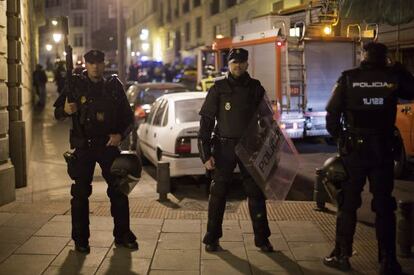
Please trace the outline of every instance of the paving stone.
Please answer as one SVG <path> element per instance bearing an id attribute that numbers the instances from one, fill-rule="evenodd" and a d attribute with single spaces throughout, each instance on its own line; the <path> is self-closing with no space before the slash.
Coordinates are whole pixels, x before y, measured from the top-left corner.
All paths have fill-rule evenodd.
<path id="1" fill-rule="evenodd" d="M 33 228 L 38 229 L 40 228 L 50 220 L 53 216 L 52 214 L 25 214 L 19 213 L 10 218 L 7 222 L 7 226 L 13 227 L 24 228 Z"/>
<path id="2" fill-rule="evenodd" d="M 101 248 L 91 247 L 91 253 L 86 255 L 85 254 L 74 251 L 74 247 L 68 246 L 63 249 L 63 250 L 54 260 L 51 265 L 54 266 L 62 266 L 62 269 L 73 265 L 79 267 L 85 266 L 88 267 L 98 267 L 102 261 L 106 254 L 109 248 Z"/>
<path id="3" fill-rule="evenodd" d="M 294 256 L 297 261 L 320 261 L 331 252 L 332 248 L 332 244 L 331 243 L 323 242 L 316 243 L 304 242 L 289 242 L 288 244 Z"/>
<path id="4" fill-rule="evenodd" d="M 111 217 L 102 217 L 90 216 L 90 230 L 94 230 L 111 231 L 112 233 L 114 225 L 113 218 Z"/>
<path id="5" fill-rule="evenodd" d="M 21 244 L 11 243 L 0 243 L 0 263 L 2 262 L 14 252 L 20 245 Z"/>
<path id="6" fill-rule="evenodd" d="M 159 227 L 150 225 L 149 226 L 145 225 L 131 225 L 130 228 L 132 232 L 136 235 L 137 239 L 141 240 L 142 239 L 150 240 L 154 239 L 158 239 L 161 231 Z"/>
<path id="7" fill-rule="evenodd" d="M 322 231 L 318 227 L 317 225 L 310 221 L 279 221 L 278 224 L 287 242 L 326 242 L 327 240 Z"/>
<path id="8" fill-rule="evenodd" d="M 133 225 L 157 225 L 161 227 L 164 221 L 163 219 L 157 219 L 139 218 L 131 218 L 130 220 L 130 224 Z"/>
<path id="9" fill-rule="evenodd" d="M 162 232 L 179 232 L 196 233 L 200 232 L 201 227 L 200 220 L 176 220 L 166 219 L 164 222 L 162 229 Z"/>
<path id="10" fill-rule="evenodd" d="M 222 242 L 221 240 L 220 244 L 223 249 L 223 251 L 215 252 L 214 253 L 206 252 L 204 248 L 204 244 L 203 244 L 201 252 L 201 259 L 205 259 L 206 260 L 210 259 L 213 260 L 237 257 L 244 260 L 247 260 L 247 256 L 243 242 Z"/>
<path id="11" fill-rule="evenodd" d="M 161 235 L 158 241 L 158 249 L 185 249 L 183 250 L 192 249 L 200 249 L 201 243 L 200 234 L 198 233 L 188 233 L 184 234 L 180 233 L 161 233 Z"/>
<path id="12" fill-rule="evenodd" d="M 285 251 L 289 250 L 289 248 L 288 244 L 284 238 L 281 234 L 272 234 L 269 238 L 269 240 L 273 246 L 276 251 Z M 243 234 L 243 237 L 246 248 L 246 250 L 254 250 L 256 251 L 260 249 L 255 246 L 254 239 L 254 235 L 252 234 Z"/>
<path id="13" fill-rule="evenodd" d="M 246 221 L 244 220 L 239 222 L 240 224 L 241 229 L 242 233 L 253 233 L 253 230 L 252 223 L 250 220 Z M 281 234 L 281 232 L 277 222 L 271 221 L 269 223 L 269 227 L 271 231 L 272 234 Z"/>
<path id="14" fill-rule="evenodd" d="M 94 275 L 97 269 L 97 267 L 89 267 L 73 265 L 72 266 L 68 265 L 64 266 L 49 266 L 45 272 L 41 275 Z"/>
<path id="15" fill-rule="evenodd" d="M 249 263 L 245 260 L 235 256 L 231 257 L 225 258 L 218 260 L 201 260 L 201 274 L 209 275 L 214 274 L 227 274 L 231 275 L 242 274 L 251 274 Z"/>
<path id="16" fill-rule="evenodd" d="M 168 270 L 168 275 L 198 275 L 200 274 L 199 271 L 176 271 Z M 150 275 L 165 275 L 166 273 L 166 271 L 164 270 L 151 270 L 149 274 Z"/>
<path id="17" fill-rule="evenodd" d="M 54 236 L 67 237 L 71 237 L 71 223 L 67 222 L 48 222 L 38 230 L 35 234 L 37 236 Z"/>
<path id="18" fill-rule="evenodd" d="M 55 256 L 53 255 L 12 255 L 3 262 L 0 266 L 0 274 L 9 275 L 15 274 L 22 275 L 34 275 L 41 274 L 49 265 Z"/>
<path id="19" fill-rule="evenodd" d="M 111 247 L 111 246 L 114 241 L 114 239 L 112 231 L 102 231 L 92 230 L 90 231 L 90 235 L 89 242 L 90 246 L 97 247 Z"/>
<path id="20" fill-rule="evenodd" d="M 61 237 L 46 237 L 32 236 L 29 240 L 22 245 L 14 254 L 47 254 L 56 255 L 60 253 L 70 240 L 69 238 Z"/>
<path id="21" fill-rule="evenodd" d="M 4 224 L 11 218 L 15 215 L 17 214 L 13 213 L 4 213 L 0 212 L 0 225 L 3 225 Z"/>
<path id="22" fill-rule="evenodd" d="M 124 275 L 143 274 L 148 274 L 149 268 L 151 261 L 150 259 L 124 258 L 115 257 L 113 258 L 105 258 L 98 270 L 97 269 L 96 275 L 120 274 Z"/>
<path id="23" fill-rule="evenodd" d="M 302 273 L 302 271 L 300 267 L 296 262 L 290 261 L 286 261 L 278 263 L 273 267 L 276 269 L 268 270 L 259 268 L 253 265 L 251 266 L 253 275 L 272 275 L 270 274 L 279 275 L 299 275 L 308 274 L 306 273 Z"/>
<path id="24" fill-rule="evenodd" d="M 147 258 L 151 259 L 153 257 L 156 245 L 157 245 L 157 240 L 138 240 L 139 247 L 139 251 L 135 251 L 122 247 L 117 247 L 114 245 L 111 247 L 106 257 L 118 257 L 122 258 L 126 257 L 133 258 Z"/>
<path id="25" fill-rule="evenodd" d="M 3 226 L 1 227 L 0 228 L 0 243 L 11 243 L 22 244 L 30 238 L 36 231 L 36 229 L 30 228 L 19 228 L 13 227 Z"/>
<path id="26" fill-rule="evenodd" d="M 151 268 L 154 269 L 175 270 L 179 271 L 192 270 L 199 270 L 200 262 L 200 252 L 197 250 L 159 250 L 157 249 L 155 254 Z"/>
<path id="27" fill-rule="evenodd" d="M 56 215 L 49 221 L 54 222 L 66 222 L 71 223 L 71 215 Z"/>
<path id="28" fill-rule="evenodd" d="M 276 251 L 272 253 L 264 253 L 260 251 L 247 251 L 248 257 L 248 259 L 251 265 L 253 265 L 259 269 L 264 270 L 277 270 L 282 269 L 283 272 L 283 267 L 280 265 L 285 262 L 290 262 L 295 263 L 294 258 L 290 251 Z"/>
<path id="29" fill-rule="evenodd" d="M 351 272 L 347 273 L 331 268 L 328 267 L 323 264 L 322 261 L 299 261 L 297 262 L 301 269 L 303 273 L 303 274 L 310 275 L 334 275 L 355 274 L 365 274 L 363 275 L 369 274 L 368 272 L 364 271 L 363 273 L 357 272 Z"/>

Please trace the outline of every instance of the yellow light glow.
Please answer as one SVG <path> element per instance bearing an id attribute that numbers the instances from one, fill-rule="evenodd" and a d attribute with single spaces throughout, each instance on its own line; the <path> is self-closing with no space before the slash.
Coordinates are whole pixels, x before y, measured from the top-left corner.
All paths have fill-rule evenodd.
<path id="1" fill-rule="evenodd" d="M 54 33 L 53 36 L 53 40 L 57 43 L 59 43 L 60 42 L 62 38 L 62 34 L 58 33 Z"/>
<path id="2" fill-rule="evenodd" d="M 54 26 L 57 26 L 58 25 L 58 21 L 56 19 L 52 19 L 54 20 L 51 20 L 51 24 Z"/>
<path id="3" fill-rule="evenodd" d="M 146 52 L 148 51 L 150 47 L 149 43 L 142 43 L 142 49 L 145 53 Z"/>
<path id="4" fill-rule="evenodd" d="M 156 37 L 154 42 L 154 46 L 153 50 L 154 50 L 153 56 L 156 61 L 162 61 L 162 48 L 161 39 L 158 37 Z"/>
<path id="5" fill-rule="evenodd" d="M 45 46 L 47 51 L 51 51 L 53 47 L 51 44 L 46 44 Z"/>
<path id="6" fill-rule="evenodd" d="M 326 35 L 330 35 L 332 33 L 332 29 L 331 26 L 325 26 L 323 30 L 324 34 Z"/>
<path id="7" fill-rule="evenodd" d="M 216 39 L 223 39 L 224 37 L 225 36 L 221 34 L 217 34 L 219 35 L 216 35 Z"/>

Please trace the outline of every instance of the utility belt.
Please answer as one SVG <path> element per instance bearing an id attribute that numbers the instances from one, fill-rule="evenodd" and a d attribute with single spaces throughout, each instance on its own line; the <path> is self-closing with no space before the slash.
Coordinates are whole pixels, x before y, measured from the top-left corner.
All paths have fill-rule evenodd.
<path id="1" fill-rule="evenodd" d="M 70 140 L 70 144 L 72 149 L 77 148 L 84 149 L 88 148 L 92 148 L 105 147 L 109 139 L 109 137 L 108 136 L 102 137 L 81 137 L 74 135 L 71 131 Z"/>
<path id="2" fill-rule="evenodd" d="M 397 128 L 395 127 L 393 131 L 380 129 L 370 129 L 356 128 L 348 129 L 344 132 L 342 134 L 338 141 L 338 147 L 340 155 L 344 156 L 348 155 L 353 152 L 362 153 L 369 145 L 375 139 L 380 139 L 384 146 L 381 150 L 392 150 L 393 158 L 399 157 L 402 149 L 402 141 Z"/>
<path id="3" fill-rule="evenodd" d="M 219 142 L 221 144 L 234 144 L 234 145 L 238 143 L 240 139 L 241 138 L 234 138 L 222 137 L 218 135 L 216 135 L 212 138 L 213 142 Z"/>

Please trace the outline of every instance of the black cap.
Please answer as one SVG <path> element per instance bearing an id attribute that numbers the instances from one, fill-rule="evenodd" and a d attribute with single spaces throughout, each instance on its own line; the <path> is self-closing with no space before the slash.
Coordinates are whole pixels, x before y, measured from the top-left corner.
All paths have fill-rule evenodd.
<path id="1" fill-rule="evenodd" d="M 228 62 L 235 61 L 240 62 L 244 62 L 248 60 L 248 51 L 242 48 L 234 48 L 230 50 L 228 57 Z"/>
<path id="2" fill-rule="evenodd" d="M 99 63 L 104 62 L 105 56 L 104 52 L 103 52 L 99 50 L 89 50 L 84 56 L 85 62 L 90 63 Z"/>
<path id="3" fill-rule="evenodd" d="M 363 49 L 367 52 L 368 58 L 368 59 L 373 61 L 378 60 L 376 61 L 381 61 L 386 59 L 388 50 L 386 45 L 385 45 L 381 43 L 373 42 L 369 42 L 363 46 Z"/>

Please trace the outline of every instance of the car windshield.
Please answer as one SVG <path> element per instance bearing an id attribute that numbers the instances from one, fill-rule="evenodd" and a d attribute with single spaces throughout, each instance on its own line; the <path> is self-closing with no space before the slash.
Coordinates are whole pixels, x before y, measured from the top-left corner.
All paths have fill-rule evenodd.
<path id="1" fill-rule="evenodd" d="M 139 93 L 136 99 L 136 104 L 141 105 L 148 104 L 152 104 L 156 99 L 165 94 L 170 93 L 182 92 L 187 91 L 186 88 L 176 87 L 175 87 L 171 89 L 148 89 L 143 91 Z"/>
<path id="2" fill-rule="evenodd" d="M 192 122 L 199 121 L 200 119 L 199 112 L 204 101 L 204 98 L 199 98 L 197 99 L 192 99 L 176 101 L 175 104 L 175 120 L 177 124 L 188 122 Z"/>

